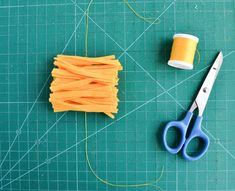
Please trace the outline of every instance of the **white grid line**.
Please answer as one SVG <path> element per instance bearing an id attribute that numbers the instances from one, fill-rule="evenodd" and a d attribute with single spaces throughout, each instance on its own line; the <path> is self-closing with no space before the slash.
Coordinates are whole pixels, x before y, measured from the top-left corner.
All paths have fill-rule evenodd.
<path id="1" fill-rule="evenodd" d="M 8 114 L 7 116 L 8 120 L 8 131 L 10 128 L 10 108 L 8 104 L 8 112 L 7 110 Z M 10 93 L 10 75 L 8 74 L 8 90 Z M 8 12 L 9 10 L 8 15 L 8 23 L 12 22 L 11 21 L 10 19 L 11 11 L 9 8 Z M 10 38 L 8 38 L 8 54 L 10 51 Z M 10 133 L 8 133 L 9 147 L 10 145 Z M 8 34 L 10 34 L 10 28 L 8 25 Z M 8 63 L 10 63 L 10 58 L 8 55 Z M 8 100 L 10 100 L 10 94 L 8 94 Z M 9 73 L 10 69 L 8 67 L 8 71 Z M 10 160 L 9 163 L 8 161 L 9 165 L 11 164 Z M 9 159 L 11 158 L 9 154 Z M 12 188 L 10 185 L 10 189 L 12 189 Z M 10 6 L 10 1 L 9 4 Z M 0 167 L 1 169 L 1 164 Z M 2 182 L 1 180 L 0 182 Z M 11 179 L 11 176 L 10 177 Z"/>
<path id="2" fill-rule="evenodd" d="M 75 137 L 76 143 L 78 140 L 78 113 L 76 113 L 75 116 L 75 135 L 76 133 Z M 80 163 L 76 162 L 76 190 L 79 190 L 79 181 L 78 183 L 79 178 L 78 174 L 79 168 L 79 164 Z M 77 20 L 77 9 L 74 5 L 74 30 L 76 30 Z M 77 35 L 75 31 L 74 47 L 75 45 L 75 55 L 77 55 Z M 76 161 L 78 161 L 78 148 L 76 148 L 75 157 Z M 58 165 L 58 162 L 57 163 Z M 58 167 L 57 168 L 58 170 Z"/>
<path id="3" fill-rule="evenodd" d="M 18 24 L 17 31 L 17 46 L 18 44 L 17 49 L 17 53 L 19 53 L 19 44 L 18 46 L 19 42 L 19 23 L 20 19 L 19 14 L 19 7 L 17 10 L 17 26 Z M 18 122 L 20 120 L 19 113 L 19 103 L 17 106 L 17 107 L 18 112 L 17 117 Z M 19 83 L 17 86 L 17 99 L 19 99 L 19 91 L 20 87 L 19 89 Z M 20 74 L 17 74 L 17 78 L 18 82 L 20 80 L 19 75 Z M 20 174 L 20 164 L 18 168 L 19 176 Z M 21 182 L 19 182 L 19 187 L 21 190 Z M 18 149 L 20 148 L 20 144 L 18 141 Z M 19 152 L 17 157 L 19 158 L 20 157 L 20 153 Z M 19 127 L 19 122 L 17 125 L 17 130 Z M 17 2 L 19 6 L 19 0 Z M 17 57 L 17 61 L 19 58 L 20 57 Z"/>
<path id="4" fill-rule="evenodd" d="M 29 92 L 29 69 L 28 65 L 29 61 L 29 53 L 28 55 L 29 49 L 29 21 L 28 6 L 27 8 L 27 15 L 26 13 L 27 20 L 27 24 L 28 24 L 26 28 L 26 43 L 27 41 L 26 50 L 27 54 L 26 55 L 26 91 Z M 31 139 L 30 138 L 29 129 L 28 121 L 26 120 L 24 120 L 19 130 L 20 132 L 25 122 L 26 124 L 26 128 L 27 140 Z M 29 191 L 31 188 L 31 183 L 30 185 L 31 179 L 30 173 L 28 177 L 29 178 L 28 185 Z M 27 163 L 27 167 L 30 168 L 30 162 L 29 157 L 28 155 Z M 29 107 L 28 103 L 27 105 L 26 103 L 26 110 L 29 111 Z M 26 98 L 27 102 L 29 100 L 29 96 L 27 93 Z M 27 141 L 27 150 L 29 147 L 29 141 Z M 33 108 L 35 104 L 35 102 L 32 107 L 30 109 L 34 109 Z M 16 140 L 18 139 L 17 133 L 16 135 L 17 139 Z M 14 143 L 14 141 L 12 144 L 13 147 Z M 36 21 L 37 23 L 37 19 L 36 17 Z M 28 114 L 26 117 L 28 118 Z M 38 96 L 37 98 L 39 98 Z M 31 112 L 32 110 L 30 111 Z"/>
<path id="5" fill-rule="evenodd" d="M 175 188 L 176 186 L 176 191 L 180 190 L 179 189 L 178 181 L 179 179 L 179 170 L 178 166 L 179 160 L 178 162 L 178 157 L 176 157 L 176 168 L 175 172 L 176 176 L 176 181 L 175 181 L 176 183 Z M 174 33 L 176 33 L 176 22 L 177 24 L 176 19 L 176 4 L 174 4 L 173 19 L 174 17 Z M 176 80 L 176 71 L 173 73 L 175 73 L 174 77 L 175 75 L 175 82 Z M 175 113 L 177 113 L 177 108 L 175 108 Z M 176 96 L 174 97 L 178 97 L 177 94 L 177 90 L 176 92 Z"/>
<path id="6" fill-rule="evenodd" d="M 46 59 L 48 56 L 48 46 L 47 48 L 48 38 L 47 40 L 48 36 L 47 34 L 46 37 Z M 46 155 L 48 159 L 48 149 L 49 151 L 48 140 L 46 143 L 47 150 L 46 148 Z M 38 142 L 39 144 L 41 142 L 40 138 L 37 137 L 37 139 L 35 143 L 38 148 L 39 146 L 40 145 L 36 143 Z M 46 174 L 49 179 L 49 166 L 47 166 L 47 170 Z M 47 181 L 47 190 L 50 190 L 49 185 L 49 181 Z M 48 16 L 48 12 L 47 8 L 49 7 L 46 7 L 46 11 L 45 15 L 46 13 L 46 19 Z M 48 118 L 48 112 L 46 109 L 46 121 Z M 48 25 L 46 25 L 46 35 L 48 32 Z M 46 4 L 49 2 L 46 0 Z M 47 127 L 45 128 L 48 128 L 48 124 Z M 48 139 L 48 138 L 49 137 L 45 138 Z M 57 115 L 56 116 L 57 118 Z"/>
<path id="7" fill-rule="evenodd" d="M 126 17 L 125 13 L 126 7 L 125 3 L 123 3 L 124 8 L 123 15 L 123 30 L 126 31 Z M 126 172 L 127 169 L 127 155 L 125 155 L 125 166 L 124 168 Z M 126 47 L 126 33 L 124 33 L 124 47 Z M 126 86 L 126 82 L 125 80 L 124 93 L 125 92 L 127 91 Z M 125 184 L 127 184 L 127 180 L 128 178 L 126 175 L 124 179 L 125 180 Z M 124 112 L 126 113 L 127 108 L 125 103 Z M 125 143 L 125 149 L 127 152 L 127 143 Z M 126 62 L 126 56 L 125 54 L 124 58 L 125 64 Z M 127 76 L 126 73 L 124 73 L 125 79 L 126 80 L 127 79 L 126 76 Z M 125 127 L 125 135 L 127 130 Z M 124 69 L 125 70 L 126 68 L 126 64 Z M 126 98 L 126 93 L 125 95 L 125 100 Z M 106 137 L 107 135 L 107 130 L 106 132 Z M 127 188 L 124 189 L 127 191 Z M 107 162 L 107 158 L 106 156 L 106 160 Z M 121 49 L 123 50 L 122 47 Z M 106 147 L 107 149 L 107 144 Z M 107 167 L 106 168 L 107 170 Z"/>
<path id="8" fill-rule="evenodd" d="M 227 144 L 225 143 L 226 146 L 223 145 L 220 141 L 219 139 L 219 144 L 234 160 L 235 158 L 235 156 L 226 148 Z M 228 172 L 227 170 L 225 174 L 226 183 L 225 181 L 225 187 L 226 185 L 225 189 L 228 190 Z M 226 31 L 225 26 L 223 30 L 224 33 L 223 38 L 224 36 L 225 49 L 227 49 L 226 36 Z M 223 19 L 224 23 L 226 22 L 225 9 L 225 4 L 223 1 Z M 226 170 L 228 169 L 228 155 L 226 155 L 226 157 L 225 166 Z M 228 110 L 226 110 L 226 121 L 229 121 L 228 120 Z M 227 99 L 228 95 L 227 92 L 227 85 L 225 90 L 226 92 L 226 96 L 225 98 Z M 226 132 L 228 128 L 227 122 L 226 122 L 225 130 Z M 227 100 L 226 100 L 225 103 L 227 108 L 228 108 L 228 104 Z M 226 133 L 226 140 L 228 140 L 228 133 Z"/>

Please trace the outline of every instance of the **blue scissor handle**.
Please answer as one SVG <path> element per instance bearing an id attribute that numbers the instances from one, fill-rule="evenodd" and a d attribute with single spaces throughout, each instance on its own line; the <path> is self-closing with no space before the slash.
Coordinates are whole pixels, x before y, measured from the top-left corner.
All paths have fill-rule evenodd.
<path id="1" fill-rule="evenodd" d="M 192 131 L 189 136 L 186 140 L 183 147 L 182 152 L 183 156 L 186 160 L 193 161 L 200 159 L 206 152 L 208 149 L 210 142 L 209 138 L 201 129 L 201 125 L 203 117 L 198 115 L 193 126 Z M 187 150 L 187 148 L 189 144 L 194 138 L 199 138 L 202 143 L 203 141 L 203 144 L 199 151 L 198 151 L 196 155 L 192 156 L 188 155 Z"/>
<path id="2" fill-rule="evenodd" d="M 177 153 L 182 149 L 183 156 L 186 160 L 193 161 L 197 160 L 203 156 L 208 149 L 210 141 L 209 142 L 209 138 L 201 129 L 201 123 L 203 118 L 200 116 L 197 117 L 194 124 L 192 128 L 192 130 L 188 138 L 186 140 L 186 135 L 188 128 L 189 125 L 192 118 L 193 114 L 192 112 L 188 111 L 185 117 L 182 121 L 173 121 L 168 123 L 165 128 L 163 132 L 163 143 L 167 151 L 173 154 Z M 174 148 L 170 147 L 167 142 L 167 133 L 170 128 L 176 128 L 180 131 L 181 135 L 180 141 L 178 145 Z M 199 140 L 203 142 L 203 146 L 199 149 L 201 149 L 197 154 L 197 155 L 192 156 L 188 155 L 187 150 L 187 148 L 189 144 L 194 138 L 199 138 L 201 139 Z"/>
<path id="3" fill-rule="evenodd" d="M 167 151 L 173 154 L 175 154 L 179 152 L 183 146 L 185 142 L 186 138 L 186 134 L 188 127 L 189 124 L 191 119 L 192 119 L 193 113 L 188 111 L 184 119 L 180 121 L 172 121 L 167 124 L 163 132 L 163 143 Z M 175 147 L 174 148 L 169 146 L 167 142 L 167 133 L 170 128 L 177 128 L 179 131 L 181 135 L 180 139 L 179 144 Z"/>

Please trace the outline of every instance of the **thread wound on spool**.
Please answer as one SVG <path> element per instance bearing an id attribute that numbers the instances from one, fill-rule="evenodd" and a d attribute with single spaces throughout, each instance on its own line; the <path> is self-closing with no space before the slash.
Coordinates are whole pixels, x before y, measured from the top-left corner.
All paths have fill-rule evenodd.
<path id="1" fill-rule="evenodd" d="M 171 52 L 170 60 L 168 61 L 168 65 L 178 68 L 185 69 L 193 69 L 193 63 L 197 45 L 199 40 L 198 38 L 192 35 L 186 34 L 177 34 L 172 38 L 174 39 Z"/>

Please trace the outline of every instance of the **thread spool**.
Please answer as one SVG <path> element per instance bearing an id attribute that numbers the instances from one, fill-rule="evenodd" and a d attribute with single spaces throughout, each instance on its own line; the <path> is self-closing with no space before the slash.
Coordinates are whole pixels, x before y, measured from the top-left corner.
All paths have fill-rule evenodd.
<path id="1" fill-rule="evenodd" d="M 173 42 L 170 59 L 168 62 L 168 66 L 169 64 L 170 66 L 182 69 L 186 69 L 188 70 L 193 69 L 193 63 L 197 45 L 199 41 L 199 39 L 195 36 L 188 34 L 175 34 L 173 37 Z"/>

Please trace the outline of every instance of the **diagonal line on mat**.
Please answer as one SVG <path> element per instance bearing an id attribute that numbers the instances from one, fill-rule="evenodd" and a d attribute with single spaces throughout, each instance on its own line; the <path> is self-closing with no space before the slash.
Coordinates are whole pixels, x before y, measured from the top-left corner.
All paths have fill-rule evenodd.
<path id="1" fill-rule="evenodd" d="M 60 152 L 49 159 L 47 161 L 49 160 L 50 161 L 56 158 L 64 153 L 68 151 L 74 147 L 77 146 L 86 140 L 96 135 L 100 132 L 104 130 L 108 127 L 119 121 L 124 118 L 128 116 L 139 109 L 151 102 L 168 92 L 182 84 L 192 78 L 198 74 L 202 72 L 210 66 L 207 66 L 193 74 L 177 84 L 176 84 L 167 90 L 152 98 L 134 109 L 122 116 L 118 119 L 110 123 L 104 127 L 95 132 L 91 134 L 86 138 L 85 138 L 78 142 L 72 145 L 66 149 Z M 44 162 L 40 164 L 32 169 L 31 169 L 23 174 L 7 183 L 0 188 L 1 189 L 14 182 L 26 175 L 35 170 L 39 168 L 45 164 L 49 164 L 46 162 Z M 230 55 L 229 53 L 228 55 L 224 56 L 224 58 Z M 229 153 L 231 154 L 232 153 L 228 151 L 228 153 Z M 235 156 L 231 155 L 229 155 L 233 157 Z M 222 147 L 224 146 L 222 145 L 221 145 Z"/>
<path id="2" fill-rule="evenodd" d="M 166 90 L 150 73 L 135 60 L 127 51 L 128 50 L 130 46 L 125 50 L 125 49 L 120 46 L 120 44 L 115 41 L 105 30 L 101 27 L 88 15 L 89 19 L 101 30 L 103 31 L 106 36 L 110 38 L 118 47 L 124 51 L 119 57 L 119 58 L 124 54 L 126 53 L 136 64 L 139 67 L 152 79 L 155 83 L 171 97 L 176 103 L 178 105 L 183 109 L 186 110 L 181 103 L 177 100 L 167 91 Z M 234 158 L 233 154 L 232 156 L 230 151 L 229 153 L 225 146 L 222 146 L 222 148 L 233 158 Z M 223 57 L 225 58 L 230 55 L 234 53 L 235 51 L 234 49 L 233 51 L 232 51 Z M 216 138 L 207 130 L 206 130 L 211 136 L 215 141 Z M 71 0 L 75 5 L 77 7 L 82 11 L 83 11 L 76 3 Z M 201 71 L 206 69 L 210 67 L 210 65 L 205 67 L 199 71 Z M 170 7 L 168 5 L 168 7 L 167 9 Z M 220 142 L 220 146 L 222 145 Z M 160 17 L 156 18 L 159 19 Z M 166 10 L 164 11 L 165 13 L 166 11 Z M 173 1 L 172 3 L 174 3 Z M 162 13 L 161 15 L 163 15 Z M 135 41 L 136 43 L 136 40 Z"/>
<path id="3" fill-rule="evenodd" d="M 30 148 L 30 149 L 27 150 L 27 152 L 24 152 L 26 153 L 22 156 L 21 157 L 8 171 L 0 180 L 1 181 L 17 166 L 21 161 L 22 160 L 23 160 L 25 156 L 27 156 L 28 153 L 37 145 L 38 145 L 38 142 L 39 144 L 42 140 L 53 127 L 56 126 L 59 121 L 65 116 L 67 112 L 65 114 L 64 112 L 48 130 L 47 128 L 47 131 L 36 141 L 35 142 Z"/>
<path id="4" fill-rule="evenodd" d="M 75 28 L 75 29 L 71 35 L 63 50 L 62 53 L 64 52 L 71 40 L 76 32 L 82 21 L 85 16 L 88 9 L 87 8 L 84 12 L 83 10 L 83 14 L 79 22 Z M 88 6 L 89 8 L 89 5 L 94 1 L 92 0 L 91 0 Z"/>
<path id="5" fill-rule="evenodd" d="M 227 54 L 222 57 L 225 58 L 229 56 L 234 53 L 235 53 L 235 50 L 233 50 Z"/>
<path id="6" fill-rule="evenodd" d="M 231 156 L 234 160 L 235 158 L 235 157 L 223 144 L 219 141 L 217 141 L 217 145 L 218 144 Z M 206 132 L 212 136 L 214 136 L 209 133 L 208 132 L 206 129 L 204 129 Z"/>
<path id="7" fill-rule="evenodd" d="M 29 116 L 34 107 L 34 106 L 41 95 L 43 90 L 45 87 L 50 77 L 51 76 L 48 76 L 45 83 L 44 84 L 41 89 L 33 104 L 32 105 L 25 118 L 19 129 L 16 131 L 20 132 L 22 128 L 27 120 L 27 119 Z M 15 139 L 14 137 L 13 141 L 10 146 L 0 165 L 0 169 L 1 168 L 9 153 L 16 140 L 20 134 L 21 133 L 17 134 L 16 133 Z"/>
<path id="8" fill-rule="evenodd" d="M 28 118 L 34 107 L 42 93 L 48 82 L 50 78 L 50 74 L 49 74 L 39 93 L 29 110 L 24 120 L 19 129 L 16 130 L 19 132 L 20 132 Z M 61 54 L 63 54 L 66 48 L 71 40 L 73 36 L 76 32 L 76 31 L 82 22 L 83 19 L 85 15 L 85 12 L 82 13 L 84 13 L 83 15 L 76 26 L 75 30 L 74 30 L 65 46 L 66 47 L 62 50 Z M 0 165 L 0 169 L 1 168 L 6 159 L 6 158 L 8 155 L 14 144 L 18 137 L 19 137 L 20 133 L 18 133 L 13 140 L 13 141 L 10 146 Z"/>
<path id="9" fill-rule="evenodd" d="M 180 105 L 180 103 L 166 90 L 157 79 L 156 79 L 142 66 L 133 58 L 130 54 L 126 53 L 135 63 L 135 64 L 145 72 L 158 86 L 171 97 L 172 97 L 177 104 Z"/>

